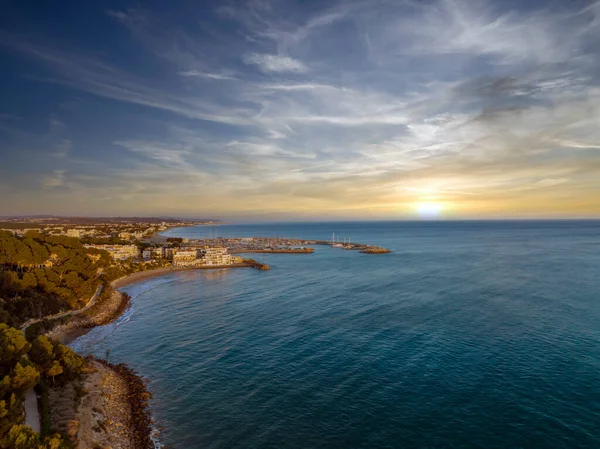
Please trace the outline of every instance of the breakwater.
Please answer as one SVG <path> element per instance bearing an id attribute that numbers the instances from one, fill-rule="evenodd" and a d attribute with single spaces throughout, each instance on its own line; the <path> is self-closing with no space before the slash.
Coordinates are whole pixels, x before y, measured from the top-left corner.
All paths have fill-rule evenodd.
<path id="1" fill-rule="evenodd" d="M 229 252 L 232 254 L 257 253 L 272 253 L 293 254 L 307 254 L 314 253 L 314 248 L 297 248 L 285 249 L 246 249 L 230 250 Z"/>

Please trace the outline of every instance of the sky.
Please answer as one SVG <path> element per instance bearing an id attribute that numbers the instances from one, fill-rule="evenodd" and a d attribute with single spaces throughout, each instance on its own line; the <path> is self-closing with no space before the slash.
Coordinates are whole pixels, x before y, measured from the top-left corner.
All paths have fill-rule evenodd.
<path id="1" fill-rule="evenodd" d="M 208 217 L 230 220 L 288 220 L 458 218 L 600 218 L 600 1 L 584 0 L 537 1 L 503 0 L 347 0 L 150 1 L 54 2 L 15 0 L 0 4 L 0 215 L 32 214 Z"/>

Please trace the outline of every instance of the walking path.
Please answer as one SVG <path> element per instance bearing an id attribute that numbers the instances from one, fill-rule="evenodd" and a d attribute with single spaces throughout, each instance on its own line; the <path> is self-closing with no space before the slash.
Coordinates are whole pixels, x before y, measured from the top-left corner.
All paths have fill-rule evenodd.
<path id="1" fill-rule="evenodd" d="M 61 318 L 68 315 L 76 316 L 85 312 L 94 305 L 97 299 L 102 291 L 103 286 L 99 285 L 95 293 L 90 300 L 87 305 L 82 308 L 77 310 L 67 311 L 52 315 L 41 318 L 33 319 L 27 321 L 21 328 L 22 331 L 25 332 L 29 326 L 44 320 L 49 320 Z"/>
<path id="2" fill-rule="evenodd" d="M 33 430 L 39 433 L 41 428 L 41 422 L 37 404 L 37 398 L 34 390 L 30 389 L 26 394 L 25 401 L 25 418 L 26 424 L 30 426 Z"/>

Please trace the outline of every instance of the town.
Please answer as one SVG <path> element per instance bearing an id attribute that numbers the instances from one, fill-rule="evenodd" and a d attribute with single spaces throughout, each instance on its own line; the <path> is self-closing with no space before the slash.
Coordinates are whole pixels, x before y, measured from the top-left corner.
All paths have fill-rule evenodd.
<path id="1" fill-rule="evenodd" d="M 162 232 L 175 227 L 182 227 L 202 225 L 217 225 L 222 223 L 216 220 L 187 220 L 156 217 L 146 217 L 142 218 L 134 217 L 51 217 L 12 217 L 0 218 L 0 231 L 9 231 L 16 235 L 22 236 L 28 231 L 37 231 L 49 235 L 62 235 L 84 239 L 92 243 L 120 243 L 150 237 L 157 232 Z M 104 239 L 107 242 L 99 242 Z"/>

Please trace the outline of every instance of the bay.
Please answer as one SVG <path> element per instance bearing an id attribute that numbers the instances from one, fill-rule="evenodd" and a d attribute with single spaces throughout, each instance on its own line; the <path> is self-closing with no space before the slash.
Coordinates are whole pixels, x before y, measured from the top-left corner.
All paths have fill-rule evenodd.
<path id="1" fill-rule="evenodd" d="M 313 254 L 255 254 L 255 258 L 270 265 L 272 270 L 228 269 L 171 274 L 124 288 L 133 297 L 132 306 L 117 322 L 95 329 L 72 344 L 76 350 L 128 364 L 150 381 L 153 414 L 162 429 L 160 440 L 170 448 L 502 447 L 600 447 L 600 221 L 566 221 L 281 223 L 219 226 L 220 236 L 277 236 L 330 239 L 333 232 L 341 238 L 384 246 L 394 252 L 384 255 L 369 255 L 319 245 Z M 194 238 L 216 233 L 213 227 L 171 229 L 166 235 Z"/>

